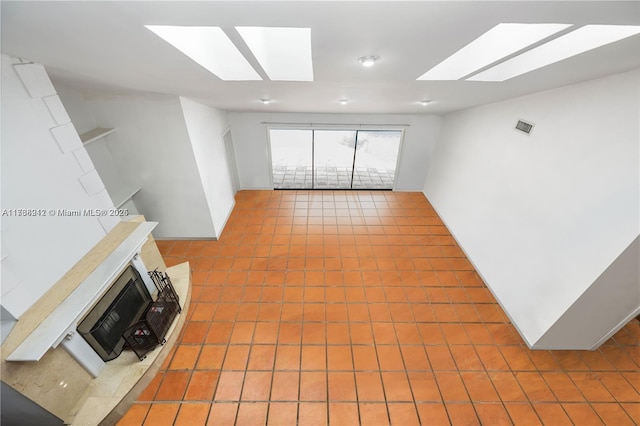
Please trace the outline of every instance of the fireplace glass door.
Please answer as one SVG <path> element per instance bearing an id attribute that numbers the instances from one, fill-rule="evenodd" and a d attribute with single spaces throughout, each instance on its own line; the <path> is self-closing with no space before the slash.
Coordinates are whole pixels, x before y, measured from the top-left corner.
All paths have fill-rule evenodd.
<path id="1" fill-rule="evenodd" d="M 133 267 L 129 266 L 89 312 L 78 325 L 77 330 L 89 344 L 104 361 L 109 361 L 119 356 L 125 344 L 123 332 L 142 317 L 148 307 L 152 302 L 151 296 L 139 274 Z"/>

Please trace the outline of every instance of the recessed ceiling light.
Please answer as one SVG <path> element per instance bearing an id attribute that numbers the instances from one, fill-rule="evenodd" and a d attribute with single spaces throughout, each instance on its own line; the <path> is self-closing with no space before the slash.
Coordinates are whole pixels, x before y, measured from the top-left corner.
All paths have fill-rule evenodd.
<path id="1" fill-rule="evenodd" d="M 340 99 L 339 102 L 341 105 L 346 105 L 348 102 L 348 100 L 346 99 Z"/>
<path id="2" fill-rule="evenodd" d="M 370 67 L 374 65 L 380 58 L 379 56 L 372 55 L 370 56 L 364 56 L 359 58 L 358 61 L 362 66 L 366 67 Z"/>
<path id="3" fill-rule="evenodd" d="M 270 79 L 276 81 L 313 81 L 313 70 L 311 44 L 311 28 L 280 28 L 258 27 L 235 27 Z"/>
<path id="4" fill-rule="evenodd" d="M 500 23 L 438 64 L 416 80 L 457 80 L 467 75 L 537 42 L 570 26 L 569 24 L 534 24 Z"/>
<path id="5" fill-rule="evenodd" d="M 429 105 L 432 101 L 430 100 L 422 100 L 418 102 L 423 106 Z"/>
<path id="6" fill-rule="evenodd" d="M 266 98 L 262 98 L 261 100 L 260 98 L 260 102 L 266 105 L 267 105 L 273 102 L 273 100 L 271 99 Z"/>
<path id="7" fill-rule="evenodd" d="M 223 80 L 245 81 L 250 80 L 262 80 L 261 78 L 220 27 L 163 26 L 145 25 L 148 29 L 176 48 L 203 67 Z"/>
<path id="8" fill-rule="evenodd" d="M 476 81 L 503 81 L 593 49 L 640 33 L 640 26 L 594 25 L 587 25 L 553 40 L 493 67 L 468 79 Z"/>

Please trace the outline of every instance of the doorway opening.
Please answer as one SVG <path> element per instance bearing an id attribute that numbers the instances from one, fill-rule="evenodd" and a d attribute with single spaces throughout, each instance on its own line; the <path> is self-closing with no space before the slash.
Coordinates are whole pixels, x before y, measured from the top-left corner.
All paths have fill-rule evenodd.
<path id="1" fill-rule="evenodd" d="M 302 129 L 269 129 L 269 136 L 271 152 L 272 173 L 274 189 L 339 189 L 390 190 L 394 188 L 399 151 L 403 132 L 399 130 L 336 130 Z"/>

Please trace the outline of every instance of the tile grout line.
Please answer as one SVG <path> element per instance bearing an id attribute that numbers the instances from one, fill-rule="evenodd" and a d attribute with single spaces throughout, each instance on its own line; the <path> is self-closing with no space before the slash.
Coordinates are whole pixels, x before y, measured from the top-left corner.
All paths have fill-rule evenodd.
<path id="1" fill-rule="evenodd" d="M 373 347 L 376 352 L 376 361 L 378 364 L 378 370 L 381 381 L 386 404 L 386 391 L 384 383 L 381 376 L 382 372 L 380 365 L 379 355 L 377 349 L 386 345 L 386 343 L 376 343 L 375 335 L 373 333 L 373 323 L 377 322 L 391 326 L 395 332 L 396 342 L 393 346 L 397 347 L 402 347 L 400 340 L 398 340 L 398 326 L 401 324 L 409 324 L 414 323 L 417 327 L 421 324 L 429 324 L 436 325 L 441 331 L 442 341 L 425 344 L 423 339 L 420 345 L 415 345 L 425 347 L 425 355 L 429 360 L 430 358 L 426 348 L 433 347 L 438 347 L 444 349 L 445 345 L 450 358 L 454 363 L 455 369 L 445 371 L 456 374 L 460 378 L 465 390 L 467 396 L 470 396 L 466 383 L 462 379 L 462 375 L 466 372 L 482 372 L 489 380 L 494 390 L 497 390 L 494 383 L 490 377 L 490 372 L 503 372 L 501 368 L 492 369 L 488 368 L 486 362 L 480 355 L 479 348 L 481 347 L 494 348 L 503 363 L 506 363 L 507 372 L 510 372 L 517 386 L 525 397 L 526 404 L 533 410 L 538 419 L 543 419 L 535 408 L 534 404 L 538 406 L 542 405 L 547 406 L 560 404 L 563 407 L 558 407 L 564 415 L 570 417 L 567 410 L 565 409 L 566 401 L 557 397 L 550 381 L 550 377 L 549 372 L 560 372 L 565 374 L 580 394 L 584 396 L 582 388 L 577 386 L 575 380 L 577 376 L 573 373 L 580 373 L 595 374 L 609 372 L 615 372 L 625 383 L 633 388 L 630 384 L 628 375 L 622 373 L 635 370 L 628 365 L 637 365 L 637 361 L 625 355 L 626 346 L 617 345 L 616 348 L 621 351 L 622 356 L 626 356 L 627 361 L 613 365 L 612 356 L 603 352 L 601 356 L 602 360 L 612 365 L 613 369 L 608 368 L 603 370 L 596 364 L 594 364 L 583 355 L 578 354 L 577 357 L 581 361 L 584 368 L 577 370 L 573 367 L 567 367 L 566 359 L 560 359 L 555 352 L 549 352 L 556 365 L 545 366 L 539 362 L 544 362 L 544 358 L 542 359 L 530 357 L 528 351 L 518 339 L 508 321 L 504 318 L 495 302 L 491 300 L 490 295 L 486 295 L 472 290 L 476 288 L 486 290 L 486 286 L 475 286 L 461 285 L 462 276 L 461 276 L 463 269 L 456 269 L 459 267 L 453 264 L 455 258 L 454 251 L 450 250 L 445 251 L 444 247 L 456 247 L 454 242 L 452 246 L 448 241 L 433 239 L 427 243 L 435 245 L 425 246 L 426 247 L 441 247 L 438 253 L 434 253 L 437 258 L 441 258 L 444 262 L 448 263 L 448 269 L 456 278 L 458 282 L 455 286 L 441 285 L 437 287 L 442 290 L 446 301 L 432 301 L 424 302 L 423 306 L 450 306 L 457 319 L 445 322 L 441 321 L 436 317 L 431 321 L 425 321 L 421 322 L 415 321 L 415 317 L 414 306 L 420 306 L 420 304 L 412 303 L 410 297 L 412 288 L 428 288 L 423 281 L 415 285 L 403 279 L 412 279 L 410 272 L 419 270 L 417 265 L 413 265 L 413 269 L 409 267 L 406 272 L 398 262 L 394 268 L 390 268 L 389 265 L 383 266 L 377 259 L 388 256 L 382 252 L 375 251 L 363 256 L 369 256 L 377 265 L 377 269 L 373 270 L 373 276 L 382 281 L 373 284 L 374 287 L 381 289 L 392 289 L 403 292 L 405 301 L 401 302 L 405 308 L 410 309 L 414 318 L 413 322 L 397 317 L 393 313 L 397 309 L 402 309 L 401 304 L 395 304 L 397 300 L 390 301 L 388 300 L 383 304 L 389 308 L 394 307 L 391 311 L 387 310 L 391 316 L 390 319 L 382 321 L 374 321 L 375 318 L 371 318 L 371 309 L 373 302 L 369 300 L 367 294 L 358 293 L 357 288 L 369 288 L 365 282 L 367 279 L 360 269 L 361 284 L 357 286 L 352 286 L 343 281 L 341 285 L 335 286 L 342 289 L 344 296 L 344 302 L 329 302 L 328 287 L 324 287 L 325 299 L 323 303 L 324 307 L 324 321 L 316 321 L 317 317 L 310 321 L 303 321 L 304 324 L 324 324 L 325 341 L 324 342 L 325 361 L 329 363 L 329 346 L 337 345 L 337 343 L 329 343 L 329 339 L 328 334 L 329 330 L 328 323 L 345 324 L 345 321 L 330 321 L 328 314 L 328 306 L 333 303 L 340 303 L 346 306 L 364 306 L 368 310 L 369 316 L 369 329 L 372 333 L 373 342 L 370 344 L 355 344 L 352 342 L 350 346 L 352 362 L 354 365 L 353 373 L 355 377 L 355 361 L 353 349 L 357 346 Z M 345 244 L 357 245 L 363 245 L 375 250 L 375 245 L 381 245 L 390 244 L 390 247 L 402 247 L 404 253 L 395 249 L 390 253 L 395 262 L 399 259 L 410 261 L 418 256 L 419 258 L 428 259 L 432 257 L 426 250 L 418 250 L 417 241 L 400 242 L 396 237 L 387 233 L 387 230 L 382 230 L 381 234 L 372 235 L 361 234 L 357 228 L 350 229 L 353 233 L 344 237 L 340 234 L 340 230 L 337 231 L 325 228 L 324 229 L 325 234 L 313 234 L 314 238 L 306 241 L 306 246 L 319 243 L 323 246 L 332 245 L 339 247 Z M 544 402 L 532 402 L 528 394 L 523 390 L 521 381 L 516 378 L 515 374 L 521 372 L 534 372 L 553 396 L 554 401 Z M 356 199 L 357 207 L 361 212 L 366 214 L 355 216 L 351 226 L 385 225 L 383 222 L 367 222 L 367 217 L 373 217 L 370 212 L 363 212 L 361 202 L 368 202 L 376 208 L 378 216 L 385 214 L 397 215 L 402 214 L 399 210 L 403 205 L 398 206 L 389 204 L 390 212 L 382 212 L 388 207 L 383 207 L 370 192 Z M 263 216 L 263 223 L 277 224 L 277 217 L 289 215 L 293 214 L 291 208 L 286 203 L 291 201 L 291 197 L 287 198 L 281 194 L 277 197 L 260 197 L 258 200 L 262 207 L 270 209 L 269 214 Z M 244 257 L 245 255 L 239 253 L 243 243 L 249 243 L 253 240 L 257 241 L 256 238 L 245 239 L 240 236 L 234 236 L 227 241 L 225 246 L 230 248 L 222 250 L 222 249 L 215 251 L 221 255 L 235 257 Z M 194 261 L 198 262 L 199 267 L 205 268 L 210 261 L 204 261 L 206 249 L 197 248 L 195 244 L 188 243 L 193 247 L 181 247 L 180 251 L 174 251 L 173 243 L 167 250 L 168 254 L 171 250 L 175 253 L 183 252 L 185 257 L 191 257 Z M 420 226 L 421 220 L 416 220 L 415 214 L 422 205 L 411 200 L 411 206 L 407 204 L 407 208 L 416 209 L 416 212 L 410 211 L 408 215 L 397 216 L 403 219 L 395 222 L 399 225 L 408 229 L 398 230 L 400 232 L 410 232 L 411 228 L 415 233 L 416 229 L 415 226 Z M 464 370 L 460 370 L 459 361 L 453 356 L 454 348 L 456 353 L 463 346 L 470 348 L 476 356 L 479 363 L 477 368 L 469 369 L 471 366 L 465 366 Z M 509 352 L 517 351 L 516 348 L 521 348 L 522 352 L 522 356 L 526 358 L 528 363 L 533 367 L 530 371 L 529 368 L 513 370 L 512 366 L 504 355 L 506 348 L 512 348 Z M 461 289 L 466 296 L 464 300 L 464 309 L 471 308 L 480 321 L 471 321 L 465 316 L 467 311 L 458 309 L 459 301 L 453 299 L 454 293 L 449 289 Z M 308 207 L 312 207 L 312 202 L 320 203 L 321 208 L 325 208 L 327 199 L 325 195 L 312 194 L 306 194 Z M 320 221 L 308 221 L 309 226 L 313 223 L 326 223 L 337 224 L 337 218 L 331 209 L 326 211 L 322 212 L 326 216 L 320 217 Z M 605 385 L 605 382 L 600 383 L 606 393 L 612 395 L 616 407 L 626 416 L 628 408 L 623 407 L 617 396 L 610 390 L 610 386 Z M 450 337 L 456 337 L 449 333 L 459 331 L 448 327 L 442 327 L 446 324 L 458 324 L 456 328 L 462 331 L 461 336 L 467 336 L 463 341 L 456 341 L 456 343 L 449 343 Z M 477 324 L 482 327 L 484 335 L 470 334 L 474 328 L 465 326 L 468 324 Z M 327 401 L 323 401 L 328 404 L 330 400 L 328 392 L 328 376 L 330 371 L 328 363 L 324 370 L 315 370 L 313 371 L 325 372 L 325 376 L 327 381 Z M 245 272 L 243 292 L 249 290 L 249 285 L 248 278 L 250 269 L 242 269 Z M 409 375 L 410 371 L 428 371 L 426 370 L 408 370 L 404 353 L 400 349 L 400 353 L 404 364 L 405 376 Z M 318 342 L 314 341 L 303 344 L 300 344 L 300 365 L 302 362 L 302 346 L 319 346 Z M 269 285 L 267 275 L 268 271 L 264 271 L 262 286 L 262 294 L 264 294 L 265 288 Z M 312 306 L 317 301 L 304 301 L 304 289 L 303 292 L 303 301 L 293 303 L 300 303 L 303 307 L 303 319 L 304 317 L 304 306 Z M 501 404 L 502 408 L 510 418 L 514 419 L 506 408 L 505 402 L 498 393 L 498 400 Z M 323 263 L 323 268 L 319 271 L 324 274 L 326 280 L 329 270 L 329 263 Z M 383 198 L 387 200 L 395 199 L 399 199 L 398 194 L 385 194 Z M 331 257 L 326 250 L 320 258 L 325 262 Z M 417 407 L 413 389 L 409 379 L 409 385 L 413 399 L 414 407 Z M 285 324 L 290 322 L 276 321 L 271 319 L 267 319 L 267 323 Z M 347 311 L 347 328 L 350 333 L 350 316 L 348 308 Z M 333 207 L 337 209 L 336 203 L 339 199 L 332 195 Z M 436 383 L 443 406 L 445 405 L 437 380 Z M 398 277 L 399 281 L 395 282 L 385 280 L 393 276 Z M 253 342 L 247 359 L 248 363 L 254 345 L 259 345 Z M 434 370 L 432 365 L 427 369 L 433 374 L 441 370 Z M 288 265 L 284 266 L 285 279 L 289 270 Z M 595 411 L 592 409 L 598 418 L 603 418 L 599 411 Z M 435 269 L 430 269 L 438 275 L 438 271 L 447 271 L 443 269 Z M 592 407 L 593 403 L 585 398 L 585 403 Z M 295 230 L 291 226 L 289 235 L 293 236 Z M 359 398 L 357 392 L 357 383 L 356 385 L 356 399 L 359 407 Z M 480 418 L 474 404 L 474 411 L 476 418 Z M 275 370 L 275 358 L 272 372 L 272 383 Z M 390 420 L 390 411 L 387 409 L 387 420 Z M 262 298 L 258 301 L 261 305 L 266 303 Z M 255 249 L 257 249 L 259 243 L 253 242 Z M 202 353 L 201 351 L 196 360 L 196 365 Z M 308 288 L 308 284 L 304 283 L 302 288 Z M 422 328 L 419 329 L 420 336 L 423 336 Z M 438 316 L 442 313 L 440 308 L 437 312 Z M 239 311 L 236 311 L 236 319 L 238 319 Z M 326 415 L 330 417 L 331 413 L 328 410 Z M 289 259 L 290 255 L 285 254 L 284 257 Z M 486 308 L 479 310 L 480 306 L 486 306 Z M 473 401 L 469 397 L 469 403 L 473 404 Z M 270 240 L 271 247 L 275 240 Z M 377 231 L 377 228 L 371 228 L 372 231 Z M 431 311 L 434 316 L 436 315 L 436 311 Z M 254 336 L 257 329 L 254 325 Z M 238 223 L 243 223 L 244 219 L 238 221 Z M 286 305 L 284 301 L 280 305 L 282 306 Z M 512 360 L 514 359 L 511 355 L 508 359 Z M 360 411 L 358 407 L 358 414 L 360 419 Z M 333 232 L 333 234 L 326 234 L 326 232 Z M 234 269 L 230 267 L 228 273 Z M 625 366 L 621 370 L 618 366 Z M 248 366 L 243 370 L 246 373 Z M 208 282 L 208 277 L 203 279 Z M 256 317 L 256 323 L 260 319 Z M 485 335 L 489 340 L 485 341 Z M 616 344 L 615 339 L 611 343 Z M 297 392 L 300 393 L 300 385 Z M 416 199 L 413 196 L 410 200 Z M 251 217 L 258 217 L 257 214 Z M 225 359 L 228 353 L 225 352 Z M 230 342 L 226 348 L 228 350 Z M 253 203 L 257 205 L 258 201 Z M 291 241 L 288 246 L 291 247 Z M 353 336 L 350 335 L 350 341 Z M 447 334 L 444 333 L 446 328 Z M 158 388 L 162 385 L 159 383 Z M 302 332 L 304 335 L 304 327 Z M 488 354 L 484 350 L 483 353 Z M 448 410 L 446 413 L 449 416 Z M 348 199 L 351 200 L 353 196 Z"/>

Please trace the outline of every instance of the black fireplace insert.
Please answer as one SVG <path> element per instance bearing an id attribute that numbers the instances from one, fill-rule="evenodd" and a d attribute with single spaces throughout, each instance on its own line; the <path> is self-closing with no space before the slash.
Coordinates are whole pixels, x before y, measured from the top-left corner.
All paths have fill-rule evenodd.
<path id="1" fill-rule="evenodd" d="M 130 265 L 120 276 L 79 324 L 77 330 L 89 344 L 104 361 L 109 361 L 119 356 L 126 342 L 122 333 L 133 324 L 139 321 L 153 301 L 151 296 L 138 271 Z"/>

